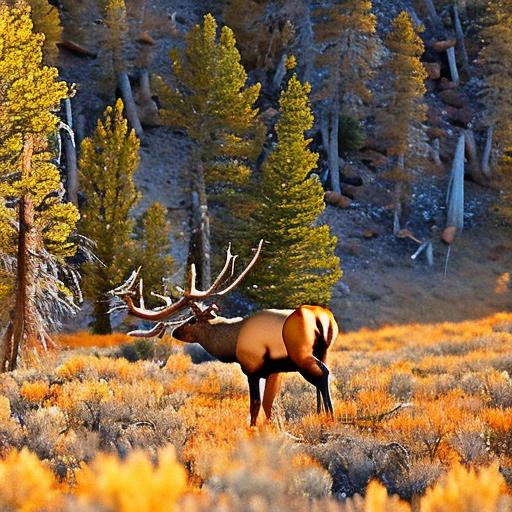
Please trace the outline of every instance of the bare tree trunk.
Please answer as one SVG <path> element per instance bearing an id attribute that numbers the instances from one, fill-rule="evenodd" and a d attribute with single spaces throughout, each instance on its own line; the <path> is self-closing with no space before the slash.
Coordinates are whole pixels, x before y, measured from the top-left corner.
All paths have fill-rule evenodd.
<path id="1" fill-rule="evenodd" d="M 35 290 L 35 277 L 36 273 L 34 255 L 37 250 L 37 235 L 34 220 L 34 205 L 30 194 L 25 194 L 20 200 L 18 209 L 19 223 L 16 288 L 15 310 L 13 315 L 12 338 L 12 350 L 10 360 L 8 364 L 8 371 L 16 369 L 18 354 L 21 346 L 30 347 L 36 347 L 37 329 Z M 33 139 L 29 136 L 24 143 L 22 158 L 22 177 L 29 177 L 31 173 L 31 162 L 33 151 Z"/>
<path id="2" fill-rule="evenodd" d="M 124 104 L 127 119 L 139 138 L 144 134 L 137 112 L 136 104 L 134 100 L 131 86 L 127 72 L 120 72 L 118 75 L 118 85 Z"/>
<path id="3" fill-rule="evenodd" d="M 8 324 L 3 337 L 2 344 L 2 351 L 0 355 L 0 360 L 1 364 L 0 369 L 0 373 L 2 373 L 10 370 L 12 358 L 12 343 L 13 341 L 12 336 L 13 328 L 12 317 Z"/>
<path id="4" fill-rule="evenodd" d="M 303 14 L 300 18 L 301 23 L 299 27 L 301 46 L 303 50 L 303 59 L 304 63 L 303 72 L 303 81 L 311 83 L 313 69 L 314 67 L 314 35 L 310 9 L 308 4 L 310 2 L 303 2 L 303 8 L 304 6 Z"/>
<path id="5" fill-rule="evenodd" d="M 161 125 L 159 113 L 157 106 L 151 95 L 151 90 L 149 73 L 147 69 L 142 69 L 140 73 L 139 100 L 138 111 L 140 123 L 146 126 L 159 126 Z"/>
<path id="6" fill-rule="evenodd" d="M 443 29 L 443 24 L 441 18 L 438 16 L 433 0 L 424 0 L 424 3 L 427 9 L 429 18 L 430 18 L 432 24 L 436 29 L 441 30 Z"/>
<path id="7" fill-rule="evenodd" d="M 490 159 L 493 143 L 494 130 L 494 126 L 492 125 L 487 128 L 487 134 L 486 141 L 482 158 L 482 172 L 486 177 L 490 179 L 492 177 L 492 173 L 490 167 Z"/>
<path id="8" fill-rule="evenodd" d="M 78 177 L 77 158 L 75 141 L 72 138 L 71 134 L 66 131 L 64 135 L 64 150 L 66 158 L 67 182 L 67 190 L 68 200 L 76 206 L 78 206 L 78 187 L 79 189 Z M 73 119 L 70 101 L 68 97 L 65 101 L 66 123 L 73 134 Z"/>
<path id="9" fill-rule="evenodd" d="M 203 164 L 199 163 L 196 170 L 195 191 L 192 198 L 193 215 L 196 217 L 195 224 L 199 230 L 200 254 L 201 261 L 199 270 L 201 286 L 205 289 L 209 287 L 211 283 L 211 251 L 210 226 Z"/>
<path id="10" fill-rule="evenodd" d="M 452 81 L 457 85 L 459 85 L 460 81 L 455 52 L 455 47 L 451 47 L 446 50 Z"/>
<path id="11" fill-rule="evenodd" d="M 400 180 L 395 184 L 394 199 L 394 211 L 393 228 L 393 232 L 394 236 L 397 236 L 401 229 L 401 223 L 403 211 L 402 196 L 403 188 L 403 184 Z M 404 169 L 404 155 L 399 155 L 398 160 L 398 165 L 401 171 L 405 170 Z"/>
<path id="12" fill-rule="evenodd" d="M 432 148 L 432 158 L 434 162 L 437 167 L 442 168 L 443 165 L 440 156 L 440 139 L 436 137 L 433 141 Z"/>
<path id="13" fill-rule="evenodd" d="M 338 146 L 339 124 L 339 119 L 340 115 L 338 98 L 334 98 L 334 106 L 331 113 L 330 126 L 330 136 L 328 152 L 328 157 L 330 176 L 331 190 L 337 194 L 341 195 L 341 188 L 339 174 L 339 150 Z"/>
<path id="14" fill-rule="evenodd" d="M 455 1 L 452 6 L 452 14 L 453 24 L 455 29 L 457 41 L 459 46 L 462 58 L 463 66 L 464 71 L 470 76 L 471 72 L 468 55 L 466 50 L 464 34 L 460 18 L 458 7 Z"/>
<path id="15" fill-rule="evenodd" d="M 482 185 L 486 185 L 487 181 L 486 176 L 483 174 L 481 169 L 477 151 L 477 147 L 473 130 L 471 129 L 464 130 L 465 138 L 465 143 L 466 155 L 468 163 L 467 173 L 471 178 L 475 182 Z"/>
<path id="16" fill-rule="evenodd" d="M 464 223 L 464 166 L 465 144 L 465 136 L 463 133 L 459 138 L 454 157 L 448 191 L 447 202 L 448 209 L 447 216 L 447 227 L 455 227 L 459 233 L 462 231 Z"/>
<path id="17" fill-rule="evenodd" d="M 274 75 L 272 84 L 275 91 L 279 91 L 281 87 L 281 84 L 286 74 L 286 70 L 287 54 L 283 53 L 277 67 Z"/>

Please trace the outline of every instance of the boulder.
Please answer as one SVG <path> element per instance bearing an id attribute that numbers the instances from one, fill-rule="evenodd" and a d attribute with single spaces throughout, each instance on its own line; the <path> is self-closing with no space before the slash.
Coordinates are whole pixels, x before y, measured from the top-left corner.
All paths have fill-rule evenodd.
<path id="1" fill-rule="evenodd" d="M 466 128 L 469 123 L 471 122 L 473 115 L 470 109 L 466 107 L 465 108 L 461 108 L 447 107 L 446 111 L 449 119 L 451 123 L 461 127 Z"/>
<path id="2" fill-rule="evenodd" d="M 440 91 L 439 96 L 445 104 L 454 107 L 458 108 L 462 108 L 465 106 L 465 102 L 461 94 L 455 90 L 451 89 Z"/>
<path id="3" fill-rule="evenodd" d="M 441 76 L 441 67 L 440 63 L 436 62 L 427 62 L 423 63 L 428 75 L 428 78 L 432 80 L 438 80 Z"/>
<path id="4" fill-rule="evenodd" d="M 361 154 L 361 161 L 369 167 L 373 169 L 379 167 L 387 165 L 388 161 L 387 157 L 380 153 L 372 149 L 368 149 Z"/>
<path id="5" fill-rule="evenodd" d="M 365 229 L 362 234 L 363 238 L 368 240 L 371 239 L 377 238 L 379 235 L 374 229 L 368 228 L 369 229 Z"/>
<path id="6" fill-rule="evenodd" d="M 427 129 L 427 133 L 430 139 L 440 139 L 445 138 L 447 134 L 445 129 L 437 127 L 430 127 Z"/>
<path id="7" fill-rule="evenodd" d="M 457 229 L 455 226 L 448 226 L 450 227 L 446 227 L 442 234 L 441 238 L 443 242 L 449 245 L 450 244 L 455 240 Z"/>
<path id="8" fill-rule="evenodd" d="M 147 31 L 141 31 L 137 37 L 137 42 L 147 45 L 151 46 L 155 45 L 155 41 Z"/>
<path id="9" fill-rule="evenodd" d="M 348 208 L 351 203 L 351 199 L 345 196 L 337 194 L 332 191 L 326 191 L 324 198 L 326 203 L 341 208 Z"/>
<path id="10" fill-rule="evenodd" d="M 442 77 L 439 83 L 439 89 L 442 90 L 446 90 L 453 89 L 457 88 L 457 84 L 454 82 L 445 77 Z"/>

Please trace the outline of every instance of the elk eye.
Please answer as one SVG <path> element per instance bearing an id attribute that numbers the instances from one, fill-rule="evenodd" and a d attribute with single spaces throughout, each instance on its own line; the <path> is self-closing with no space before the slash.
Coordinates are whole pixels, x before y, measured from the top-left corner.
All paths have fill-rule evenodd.
<path id="1" fill-rule="evenodd" d="M 197 323 L 197 319 L 194 317 L 190 319 L 189 324 L 189 325 L 193 325 Z"/>

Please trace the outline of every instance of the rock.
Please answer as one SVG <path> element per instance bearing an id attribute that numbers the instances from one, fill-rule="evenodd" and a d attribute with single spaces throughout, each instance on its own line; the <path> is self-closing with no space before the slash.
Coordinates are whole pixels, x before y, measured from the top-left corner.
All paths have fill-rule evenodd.
<path id="1" fill-rule="evenodd" d="M 360 189 L 357 187 L 346 184 L 344 185 L 343 186 L 343 192 L 345 196 L 353 200 L 357 197 Z"/>
<path id="2" fill-rule="evenodd" d="M 147 31 L 141 31 L 137 37 L 137 42 L 143 44 L 152 46 L 155 45 L 155 41 L 150 35 Z"/>
<path id="3" fill-rule="evenodd" d="M 454 241 L 456 235 L 457 229 L 455 226 L 448 226 L 443 232 L 441 238 L 443 242 L 449 245 L 450 244 Z"/>
<path id="4" fill-rule="evenodd" d="M 452 123 L 458 126 L 465 128 L 471 122 L 473 115 L 470 109 L 466 107 L 465 108 L 461 108 L 447 107 L 446 111 L 449 119 Z"/>
<path id="5" fill-rule="evenodd" d="M 380 153 L 384 153 L 387 151 L 388 145 L 387 141 L 386 141 L 381 138 L 371 137 L 367 137 L 361 150 L 372 150 L 376 151 Z"/>
<path id="6" fill-rule="evenodd" d="M 427 117 L 428 123 L 431 126 L 439 126 L 441 125 L 442 117 L 442 111 L 438 108 L 432 105 L 429 105 L 427 113 Z"/>
<path id="7" fill-rule="evenodd" d="M 432 80 L 437 80 L 440 78 L 441 74 L 441 67 L 440 63 L 436 62 L 426 62 L 424 63 L 423 63 L 428 75 L 428 78 Z"/>
<path id="8" fill-rule="evenodd" d="M 377 238 L 379 235 L 376 231 L 370 228 L 366 229 L 365 229 L 362 234 L 363 238 L 368 239 L 368 240 L 371 239 Z"/>
<path id="9" fill-rule="evenodd" d="M 454 89 L 457 88 L 457 84 L 454 82 L 449 80 L 445 77 L 442 77 L 439 84 L 439 89 L 442 90 Z"/>
<path id="10" fill-rule="evenodd" d="M 371 168 L 374 168 L 387 165 L 388 161 L 387 157 L 380 153 L 372 149 L 368 149 L 361 154 L 361 161 Z"/>
<path id="11" fill-rule="evenodd" d="M 443 52 L 450 48 L 455 46 L 457 41 L 455 40 L 457 39 L 448 39 L 444 40 L 431 42 L 433 43 L 431 45 L 433 49 L 439 53 Z"/>
<path id="12" fill-rule="evenodd" d="M 440 91 L 439 96 L 445 104 L 458 108 L 462 108 L 465 106 L 465 102 L 461 94 L 455 90 L 451 89 Z"/>
<path id="13" fill-rule="evenodd" d="M 326 203 L 344 209 L 349 207 L 351 203 L 351 199 L 345 196 L 337 194 L 332 191 L 327 191 L 324 197 Z"/>
<path id="14" fill-rule="evenodd" d="M 429 138 L 434 139 L 438 138 L 439 139 L 445 138 L 447 134 L 445 129 L 437 127 L 436 127 L 428 127 L 427 131 Z"/>

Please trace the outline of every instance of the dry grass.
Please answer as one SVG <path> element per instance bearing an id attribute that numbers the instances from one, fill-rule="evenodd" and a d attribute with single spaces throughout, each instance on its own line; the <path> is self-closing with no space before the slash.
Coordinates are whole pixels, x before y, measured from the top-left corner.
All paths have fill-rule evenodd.
<path id="1" fill-rule="evenodd" d="M 151 359 L 131 362 L 119 357 L 119 349 L 104 351 L 102 357 L 70 350 L 37 367 L 0 376 L 0 487 L 0 510 L 20 510 L 20 495 L 26 510 L 134 511 L 187 510 L 253 510 L 436 511 L 511 510 L 510 491 L 512 468 L 512 315 L 501 314 L 474 322 L 416 326 L 395 326 L 343 335 L 331 357 L 336 418 L 334 422 L 314 414 L 315 398 L 312 387 L 295 374 L 286 375 L 272 424 L 261 422 L 257 429 L 248 428 L 248 399 L 245 378 L 237 366 L 215 362 L 196 365 L 173 344 L 165 368 L 150 358 L 160 351 L 139 350 Z M 76 336 L 74 343 L 89 346 L 91 336 Z M 384 414 L 400 403 L 409 405 L 391 414 Z M 21 482 L 13 492 L 13 481 Z"/>

